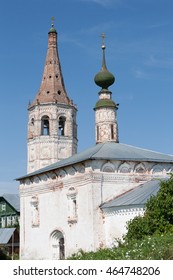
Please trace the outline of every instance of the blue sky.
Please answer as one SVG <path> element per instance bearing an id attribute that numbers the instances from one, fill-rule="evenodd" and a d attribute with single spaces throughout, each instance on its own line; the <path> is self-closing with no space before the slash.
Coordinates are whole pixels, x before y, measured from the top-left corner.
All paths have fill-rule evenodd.
<path id="1" fill-rule="evenodd" d="M 40 86 L 47 48 L 47 34 L 51 26 L 51 17 L 55 16 L 55 27 L 58 33 L 58 47 L 65 84 L 69 97 L 78 105 L 78 152 L 95 144 L 94 119 L 93 107 L 98 99 L 99 88 L 95 85 L 93 79 L 95 75 L 101 69 L 101 33 L 106 32 L 106 54 L 107 68 L 116 76 L 116 83 L 110 87 L 115 101 L 120 104 L 118 112 L 119 134 L 120 142 L 173 155 L 173 146 L 172 142 L 173 136 L 172 122 L 173 88 L 173 4 L 173 0 L 51 0 L 47 1 L 39 0 L 7 0 L 1 2 L 0 17 L 0 33 L 1 37 L 0 52 L 0 92 L 1 100 L 0 104 L 1 118 L 0 194 L 7 192 L 18 192 L 18 183 L 13 180 L 17 177 L 26 174 L 27 154 L 27 107 L 29 100 L 33 100 Z"/>

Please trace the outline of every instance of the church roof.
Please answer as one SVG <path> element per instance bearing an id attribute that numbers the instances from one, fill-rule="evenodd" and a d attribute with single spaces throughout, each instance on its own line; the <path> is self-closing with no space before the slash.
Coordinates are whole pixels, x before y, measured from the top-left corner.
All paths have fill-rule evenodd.
<path id="1" fill-rule="evenodd" d="M 144 207 L 149 198 L 156 195 L 160 187 L 160 179 L 154 179 L 152 180 L 147 182 L 131 190 L 115 198 L 108 202 L 102 204 L 101 207 L 103 209 L 117 208 L 117 209 L 137 207 Z M 167 180 L 166 178 L 163 180 Z"/>
<path id="2" fill-rule="evenodd" d="M 85 161 L 90 159 L 93 160 L 114 160 L 129 161 L 148 162 L 169 163 L 173 163 L 173 155 L 169 155 L 157 152 L 150 150 L 140 148 L 124 144 L 112 142 L 106 142 L 98 144 L 97 144 L 83 151 L 72 156 L 57 162 L 38 170 L 26 175 L 16 179 L 19 180 L 24 179 L 28 177 L 29 177 L 43 173 L 60 168 Z"/>

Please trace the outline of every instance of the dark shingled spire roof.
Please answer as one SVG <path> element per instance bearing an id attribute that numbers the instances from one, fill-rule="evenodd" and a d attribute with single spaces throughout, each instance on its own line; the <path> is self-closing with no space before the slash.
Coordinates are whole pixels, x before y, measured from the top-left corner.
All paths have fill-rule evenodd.
<path id="1" fill-rule="evenodd" d="M 52 27 L 50 29 L 48 33 L 48 46 L 45 64 L 44 67 L 40 88 L 33 102 L 29 107 L 37 104 L 50 103 L 54 102 L 68 105 L 72 105 L 72 101 L 68 98 L 64 82 L 58 53 L 57 40 L 57 32 L 55 28 L 54 27 L 54 23 L 52 23 Z"/>

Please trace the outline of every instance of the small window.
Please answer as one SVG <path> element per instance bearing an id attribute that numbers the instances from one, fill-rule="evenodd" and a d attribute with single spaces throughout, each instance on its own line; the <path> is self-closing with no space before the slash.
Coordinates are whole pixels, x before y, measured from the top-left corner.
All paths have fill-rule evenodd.
<path id="1" fill-rule="evenodd" d="M 2 212 L 6 211 L 6 205 L 7 204 L 3 203 L 1 205 L 1 210 Z"/>
<path id="2" fill-rule="evenodd" d="M 1 227 L 4 228 L 6 227 L 6 217 L 2 217 L 1 220 Z"/>
<path id="3" fill-rule="evenodd" d="M 114 127 L 112 123 L 111 126 L 111 139 L 114 139 Z"/>
<path id="4" fill-rule="evenodd" d="M 77 204 L 76 199 L 73 199 L 72 202 L 72 213 L 73 217 L 76 217 L 77 215 Z"/>
<path id="5" fill-rule="evenodd" d="M 34 127 L 34 118 L 31 119 L 31 123 Z"/>
<path id="6" fill-rule="evenodd" d="M 49 135 L 49 117 L 47 116 L 43 116 L 41 120 L 41 135 Z"/>
<path id="7" fill-rule="evenodd" d="M 75 221 L 76 223 L 77 221 L 77 203 L 75 195 L 74 197 L 70 197 L 69 195 L 68 200 L 68 222 L 70 223 Z"/>
<path id="8" fill-rule="evenodd" d="M 17 222 L 17 216 L 12 216 L 12 225 L 15 225 Z"/>
<path id="9" fill-rule="evenodd" d="M 97 141 L 99 141 L 99 126 L 97 126 Z"/>
<path id="10" fill-rule="evenodd" d="M 12 224 L 12 216 L 8 216 L 7 219 L 7 226 L 11 226 Z"/>

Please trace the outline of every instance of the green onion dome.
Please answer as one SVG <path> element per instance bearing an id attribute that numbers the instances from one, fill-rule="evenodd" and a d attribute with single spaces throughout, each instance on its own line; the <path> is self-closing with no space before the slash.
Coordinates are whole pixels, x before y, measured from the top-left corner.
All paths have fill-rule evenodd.
<path id="1" fill-rule="evenodd" d="M 105 59 L 105 48 L 107 48 L 103 45 L 102 44 L 103 56 L 102 63 L 102 67 L 99 73 L 96 74 L 94 79 L 95 83 L 103 89 L 106 89 L 107 90 L 109 86 L 110 86 L 115 82 L 115 78 L 114 75 L 107 70 Z"/>

